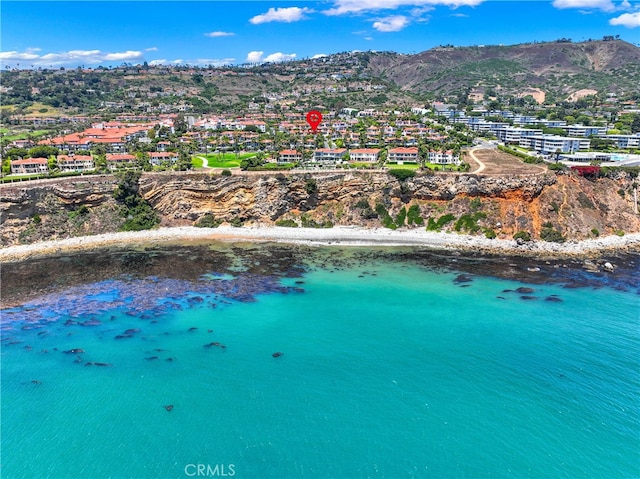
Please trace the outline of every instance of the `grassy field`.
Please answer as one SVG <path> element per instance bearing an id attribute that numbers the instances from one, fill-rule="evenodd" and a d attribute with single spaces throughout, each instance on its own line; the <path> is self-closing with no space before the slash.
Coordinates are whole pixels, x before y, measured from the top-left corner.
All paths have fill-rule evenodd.
<path id="1" fill-rule="evenodd" d="M 64 110 L 53 107 L 52 106 L 37 102 L 34 102 L 33 104 L 25 109 L 25 115 L 29 117 L 50 117 L 61 116 L 64 114 Z M 0 108 L 4 110 L 12 111 L 15 109 L 15 105 L 2 105 Z"/>
<path id="2" fill-rule="evenodd" d="M 33 131 L 13 132 L 7 128 L 0 128 L 0 134 L 2 135 L 2 139 L 9 141 L 21 140 L 29 138 L 36 138 L 50 133 L 50 130 L 37 130 Z"/>
<path id="3" fill-rule="evenodd" d="M 236 155 L 235 153 L 224 153 L 220 154 L 207 154 L 194 156 L 192 159 L 192 164 L 197 168 L 203 167 L 203 162 L 202 158 L 207 158 L 207 166 L 213 168 L 235 168 L 240 166 L 241 160 L 247 158 L 255 156 L 255 153 L 244 153 Z"/>
<path id="4" fill-rule="evenodd" d="M 398 169 L 417 170 L 420 166 L 420 165 L 416 163 L 406 163 L 402 164 L 392 163 L 387 163 L 386 166 L 391 169 Z"/>

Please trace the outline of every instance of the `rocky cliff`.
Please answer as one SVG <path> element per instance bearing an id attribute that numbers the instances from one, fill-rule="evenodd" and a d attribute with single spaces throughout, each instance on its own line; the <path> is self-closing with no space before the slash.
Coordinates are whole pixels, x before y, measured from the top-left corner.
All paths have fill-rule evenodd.
<path id="1" fill-rule="evenodd" d="M 324 224 L 379 226 L 387 219 L 387 225 L 424 228 L 430 219 L 441 230 L 480 234 L 495 234 L 499 237 L 510 238 L 518 231 L 528 231 L 533 238 L 546 238 L 553 231 L 552 238 L 582 239 L 598 235 L 640 232 L 640 217 L 635 211 L 633 178 L 623 173 L 614 179 L 606 178 L 591 180 L 570 174 L 517 175 L 421 174 L 401 181 L 386 173 L 357 171 L 335 173 L 235 174 L 229 177 L 199 173 L 167 173 L 145 174 L 140 181 L 140 193 L 158 213 L 164 226 L 193 225 L 206 215 L 233 224 L 271 224 L 283 220 L 309 226 Z M 124 220 L 112 195 L 118 179 L 111 177 L 93 177 L 89 180 L 73 178 L 36 183 L 4 186 L 0 188 L 0 216 L 2 245 L 118 230 Z M 405 214 L 413 205 L 411 221 Z"/>

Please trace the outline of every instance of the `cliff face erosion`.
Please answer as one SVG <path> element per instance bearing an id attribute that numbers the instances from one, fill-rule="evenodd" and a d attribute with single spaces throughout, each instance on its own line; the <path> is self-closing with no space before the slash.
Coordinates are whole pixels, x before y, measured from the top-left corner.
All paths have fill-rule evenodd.
<path id="1" fill-rule="evenodd" d="M 354 225 L 379 227 L 383 224 L 394 227 L 423 228 L 430 224 L 432 229 L 475 234 L 494 234 L 500 238 L 511 238 L 517 231 L 526 231 L 535 239 L 548 239 L 550 231 L 567 239 L 576 240 L 602 235 L 640 232 L 640 216 L 636 211 L 634 192 L 638 181 L 623 172 L 612 178 L 587 179 L 573 174 L 510 175 L 434 174 L 399 180 L 386 173 L 358 171 L 334 173 L 235 173 L 230 177 L 200 173 L 156 173 L 143 175 L 139 182 L 140 192 L 160 216 L 162 226 L 194 225 L 206 215 L 233 224 L 272 224 L 284 220 L 305 226 Z M 112 195 L 118 181 L 114 176 L 71 178 L 0 186 L 0 241 L 3 246 L 52 239 L 117 231 L 126 220 L 120 214 L 121 208 Z"/>

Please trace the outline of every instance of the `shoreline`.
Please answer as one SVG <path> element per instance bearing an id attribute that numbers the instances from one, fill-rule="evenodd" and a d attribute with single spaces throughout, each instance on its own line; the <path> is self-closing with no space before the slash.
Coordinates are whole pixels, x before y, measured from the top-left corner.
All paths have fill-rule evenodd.
<path id="1" fill-rule="evenodd" d="M 568 258 L 601 256 L 606 253 L 640 252 L 640 232 L 621 236 L 609 236 L 579 241 L 568 241 L 564 243 L 553 243 L 541 241 L 533 241 L 520 245 L 515 240 L 497 239 L 451 233 L 431 232 L 420 229 L 391 230 L 386 228 L 366 228 L 354 226 L 341 226 L 325 229 L 277 227 L 268 225 L 241 227 L 221 226 L 215 229 L 192 227 L 169 227 L 133 232 L 120 232 L 69 238 L 0 248 L 0 262 L 19 262 L 38 257 L 44 257 L 65 253 L 95 250 L 107 247 L 141 245 L 210 240 L 228 242 L 271 242 L 317 246 L 370 246 L 374 247 L 413 246 L 436 250 L 470 252 L 485 254 L 543 258 Z"/>

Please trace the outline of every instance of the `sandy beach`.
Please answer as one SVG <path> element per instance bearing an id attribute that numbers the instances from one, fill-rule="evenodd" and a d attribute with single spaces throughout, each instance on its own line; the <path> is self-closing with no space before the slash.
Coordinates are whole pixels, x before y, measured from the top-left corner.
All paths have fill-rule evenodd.
<path id="1" fill-rule="evenodd" d="M 534 257 L 568 257 L 595 256 L 606 253 L 640 251 L 640 233 L 561 243 L 534 241 L 519 245 L 515 240 L 495 239 L 450 233 L 428 232 L 423 229 L 393 230 L 384 228 L 338 227 L 326 229 L 292 228 L 269 226 L 258 226 L 240 227 L 222 226 L 214 229 L 191 227 L 162 228 L 137 232 L 122 232 L 72 238 L 0 248 L 0 261 L 23 261 L 32 258 L 76 251 L 84 251 L 106 247 L 196 241 L 228 241 L 274 242 L 322 246 L 327 245 L 358 246 L 417 246 L 439 250 L 452 250 Z"/>

